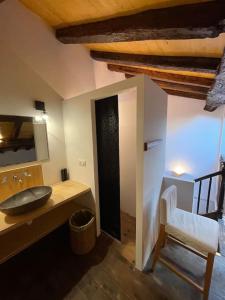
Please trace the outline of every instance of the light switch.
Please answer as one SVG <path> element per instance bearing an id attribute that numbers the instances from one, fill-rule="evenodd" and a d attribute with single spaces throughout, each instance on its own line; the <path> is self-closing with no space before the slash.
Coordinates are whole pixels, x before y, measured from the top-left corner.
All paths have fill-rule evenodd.
<path id="1" fill-rule="evenodd" d="M 79 166 L 84 167 L 86 167 L 86 160 L 81 160 L 80 158 L 79 162 Z"/>

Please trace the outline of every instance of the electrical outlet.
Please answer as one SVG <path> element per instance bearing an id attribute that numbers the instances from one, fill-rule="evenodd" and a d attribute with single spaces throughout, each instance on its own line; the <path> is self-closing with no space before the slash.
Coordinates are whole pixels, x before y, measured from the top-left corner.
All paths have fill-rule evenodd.
<path id="1" fill-rule="evenodd" d="M 83 160 L 79 159 L 79 166 L 84 167 L 86 167 L 86 160 Z"/>

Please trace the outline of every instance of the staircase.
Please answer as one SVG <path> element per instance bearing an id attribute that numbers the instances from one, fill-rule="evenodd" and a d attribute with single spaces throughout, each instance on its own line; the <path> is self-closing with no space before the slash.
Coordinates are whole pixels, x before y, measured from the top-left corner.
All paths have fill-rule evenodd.
<path id="1" fill-rule="evenodd" d="M 223 215 L 224 198 L 225 194 L 225 161 L 221 162 L 221 168 L 218 172 L 212 173 L 202 177 L 195 179 L 195 183 L 199 183 L 198 197 L 197 206 L 197 214 L 199 214 L 200 203 L 201 201 L 202 183 L 207 180 L 208 182 L 208 189 L 206 206 L 205 213 L 201 213 L 201 215 L 217 220 L 222 219 Z M 212 183 L 213 178 L 216 178 L 216 176 L 219 180 L 219 190 L 217 202 L 217 210 L 215 211 L 210 211 L 209 213 L 209 206 L 210 198 Z"/>

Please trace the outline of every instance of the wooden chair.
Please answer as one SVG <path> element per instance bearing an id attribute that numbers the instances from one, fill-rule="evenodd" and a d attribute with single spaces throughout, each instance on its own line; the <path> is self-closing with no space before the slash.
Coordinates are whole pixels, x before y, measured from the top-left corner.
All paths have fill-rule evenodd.
<path id="1" fill-rule="evenodd" d="M 207 300 L 208 298 L 214 262 L 214 258 L 218 248 L 219 230 L 219 226 L 217 222 L 211 219 L 182 210 L 177 208 L 177 191 L 176 186 L 172 186 L 165 190 L 161 198 L 160 205 L 160 231 L 153 258 L 152 271 L 154 271 L 155 265 L 158 260 L 183 279 L 203 293 L 203 299 Z M 174 265 L 162 257 L 160 255 L 160 249 L 164 246 L 167 239 L 169 239 L 188 250 L 196 254 L 206 260 L 206 272 L 204 278 L 204 286 L 201 286 L 195 282 L 185 274 L 180 272 Z"/>

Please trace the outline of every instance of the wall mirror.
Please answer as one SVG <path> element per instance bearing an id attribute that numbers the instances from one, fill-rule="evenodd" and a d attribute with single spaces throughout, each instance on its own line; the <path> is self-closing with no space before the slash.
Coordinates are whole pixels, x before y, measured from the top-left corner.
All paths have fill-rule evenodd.
<path id="1" fill-rule="evenodd" d="M 36 161 L 41 161 L 49 159 L 48 143 L 47 134 L 47 127 L 45 123 L 36 123 L 32 117 L 18 116 L 0 115 L 0 166 L 14 165 L 17 164 Z"/>

